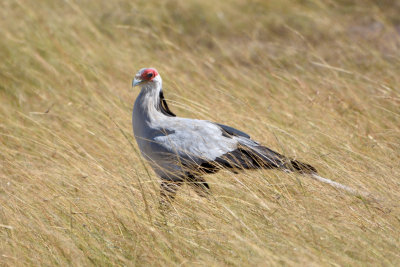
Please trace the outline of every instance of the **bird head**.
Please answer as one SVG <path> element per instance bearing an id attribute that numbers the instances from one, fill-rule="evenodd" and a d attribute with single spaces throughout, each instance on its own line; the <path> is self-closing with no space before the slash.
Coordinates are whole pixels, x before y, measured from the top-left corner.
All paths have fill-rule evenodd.
<path id="1" fill-rule="evenodd" d="M 156 69 L 152 68 L 144 68 L 140 70 L 139 70 L 135 76 L 132 82 L 132 86 L 134 87 L 138 85 L 147 85 L 154 86 L 161 83 L 161 78 Z"/>

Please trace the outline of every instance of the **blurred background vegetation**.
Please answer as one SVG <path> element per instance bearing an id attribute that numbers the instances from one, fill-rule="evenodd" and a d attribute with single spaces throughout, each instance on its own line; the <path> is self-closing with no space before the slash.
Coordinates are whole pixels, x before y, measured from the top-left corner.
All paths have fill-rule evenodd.
<path id="1" fill-rule="evenodd" d="M 26 265 L 189 265 L 400 265 L 400 223 L 399 201 L 400 194 L 400 88 L 400 1 L 297 0 L 155 1 L 73 1 L 5 1 L 0 2 L 0 264 L 5 266 Z M 165 94 L 172 108 L 178 115 L 217 121 L 243 130 L 273 149 L 316 165 L 322 175 L 345 184 L 373 193 L 379 201 L 370 201 L 349 196 L 301 176 L 273 171 L 258 171 L 235 175 L 223 172 L 208 177 L 214 194 L 211 200 L 199 199 L 188 187 L 179 195 L 170 214 L 163 216 L 158 209 L 158 180 L 138 154 L 131 128 L 131 109 L 138 91 L 131 89 L 131 78 L 142 67 L 156 67 L 163 77 Z"/>

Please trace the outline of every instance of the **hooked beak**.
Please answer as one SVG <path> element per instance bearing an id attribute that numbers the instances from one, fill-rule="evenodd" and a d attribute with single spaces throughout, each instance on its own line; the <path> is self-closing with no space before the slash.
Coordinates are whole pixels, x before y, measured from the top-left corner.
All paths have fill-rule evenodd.
<path id="1" fill-rule="evenodd" d="M 144 81 L 136 78 L 132 81 L 132 87 L 134 87 L 142 83 Z"/>

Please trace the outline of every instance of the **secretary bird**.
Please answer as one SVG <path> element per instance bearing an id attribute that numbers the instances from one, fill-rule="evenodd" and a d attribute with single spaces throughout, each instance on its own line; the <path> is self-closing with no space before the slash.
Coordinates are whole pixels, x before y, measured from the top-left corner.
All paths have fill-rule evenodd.
<path id="1" fill-rule="evenodd" d="M 140 85 L 141 91 L 136 100 L 134 105 L 132 118 L 134 135 L 143 157 L 148 161 L 155 172 L 161 179 L 161 201 L 170 200 L 174 198 L 179 187 L 186 181 L 200 196 L 207 196 L 210 187 L 202 175 L 209 173 L 214 173 L 221 169 L 229 169 L 234 172 L 246 169 L 268 169 L 277 168 L 287 172 L 296 172 L 308 175 L 317 180 L 343 190 L 354 193 L 353 189 L 341 184 L 319 176 L 316 169 L 310 165 L 296 160 L 292 160 L 270 149 L 251 139 L 249 135 L 232 127 L 204 120 L 181 118 L 171 112 L 164 97 L 162 89 L 162 79 L 155 68 L 143 68 L 136 74 L 132 83 L 133 87 Z"/>

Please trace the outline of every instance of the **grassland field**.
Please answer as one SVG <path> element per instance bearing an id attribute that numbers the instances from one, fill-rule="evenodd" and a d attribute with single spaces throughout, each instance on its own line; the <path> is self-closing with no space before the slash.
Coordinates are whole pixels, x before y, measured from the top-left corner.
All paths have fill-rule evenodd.
<path id="1" fill-rule="evenodd" d="M 400 266 L 400 1 L 346 0 L 228 0 L 222 1 L 174 0 L 56 1 L 2 0 L 0 8 L 0 266 Z M 142 67 L 155 67 L 163 77 L 164 93 L 171 109 L 180 116 L 210 120 L 230 125 L 246 132 L 266 146 L 292 157 L 315 165 L 323 176 L 374 195 L 375 201 L 351 195 L 297 174 L 260 170 L 234 174 L 224 171 L 206 177 L 211 187 L 212 196 L 209 200 L 199 197 L 187 186 L 182 187 L 168 215 L 159 211 L 159 181 L 149 166 L 141 157 L 132 132 L 131 119 L 132 105 L 140 90 L 131 88 L 132 76 Z"/>

